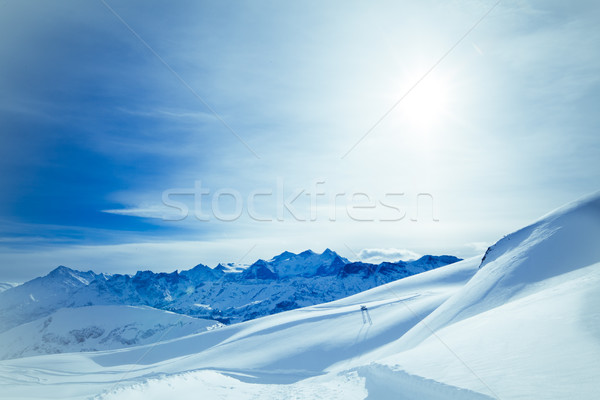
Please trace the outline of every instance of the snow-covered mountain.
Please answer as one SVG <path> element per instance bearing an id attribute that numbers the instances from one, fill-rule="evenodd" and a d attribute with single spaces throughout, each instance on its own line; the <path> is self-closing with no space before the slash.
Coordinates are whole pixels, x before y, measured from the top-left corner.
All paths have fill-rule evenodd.
<path id="1" fill-rule="evenodd" d="M 76 308 L 63 308 L 43 318 L 18 326 L 0 334 L 0 359 L 15 358 L 43 354 L 70 352 L 106 350 L 153 343 L 178 338 L 223 326 L 215 321 L 194 318 L 148 307 L 124 306 L 91 306 Z"/>
<path id="2" fill-rule="evenodd" d="M 460 260 L 452 256 L 425 256 L 418 260 L 408 262 L 384 263 L 378 265 L 349 261 L 328 248 L 321 255 L 308 250 L 298 254 L 285 252 L 269 260 L 259 260 L 247 267 L 217 265 L 215 269 L 201 264 L 189 270 L 169 273 L 155 273 L 151 271 L 140 271 L 133 276 L 116 274 L 110 275 L 79 271 L 62 266 L 55 269 L 47 275 L 0 293 L 0 332 L 49 315 L 59 309 L 97 305 L 131 305 L 148 306 L 206 319 L 215 319 L 225 323 L 239 322 L 283 311 L 334 300 L 372 288 L 379 285 L 455 262 Z"/>
<path id="3" fill-rule="evenodd" d="M 87 286 L 96 279 L 106 279 L 104 275 L 91 272 L 76 271 L 62 266 L 55 269 L 45 276 L 34 279 L 23 284 L 6 290 L 0 293 L 0 332 L 4 331 L 18 325 L 46 316 L 62 307 L 71 301 L 71 297 L 77 290 Z"/>
<path id="4" fill-rule="evenodd" d="M 335 301 L 280 313 L 173 340 L 113 351 L 42 356 L 0 361 L 0 382 L 2 393 L 6 398 L 96 398 L 100 399 L 163 398 L 193 399 L 201 392 L 203 398 L 396 399 L 596 399 L 599 391 L 600 352 L 600 193 L 550 213 L 534 223 L 501 239 L 483 255 L 402 279 Z"/>
<path id="5" fill-rule="evenodd" d="M 14 287 L 18 285 L 17 283 L 5 282 L 0 282 L 0 292 L 2 292 L 6 290 Z"/>

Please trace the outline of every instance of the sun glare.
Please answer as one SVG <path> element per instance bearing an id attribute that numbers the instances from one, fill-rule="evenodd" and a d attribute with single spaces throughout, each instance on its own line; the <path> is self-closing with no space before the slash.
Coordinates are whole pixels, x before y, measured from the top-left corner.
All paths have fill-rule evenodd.
<path id="1" fill-rule="evenodd" d="M 424 133 L 437 126 L 442 122 L 447 111 L 448 99 L 448 94 L 447 89 L 442 81 L 433 77 L 426 77 L 405 97 L 401 106 L 403 111 L 402 116 L 403 121 L 407 123 L 409 127 Z"/>

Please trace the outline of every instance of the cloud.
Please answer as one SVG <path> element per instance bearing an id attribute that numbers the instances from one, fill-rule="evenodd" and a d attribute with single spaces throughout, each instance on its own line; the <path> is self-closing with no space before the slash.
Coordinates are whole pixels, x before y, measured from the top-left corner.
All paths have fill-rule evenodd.
<path id="1" fill-rule="evenodd" d="M 163 205 L 152 205 L 148 206 L 144 206 L 131 208 L 115 209 L 110 209 L 102 210 L 102 212 L 112 214 L 128 216 L 166 220 L 178 220 L 182 218 L 180 211 L 172 208 L 166 207 Z"/>
<path id="2" fill-rule="evenodd" d="M 470 252 L 475 252 L 476 254 L 480 254 L 485 252 L 490 245 L 490 243 L 486 242 L 472 242 L 465 244 L 465 246 Z"/>
<path id="3" fill-rule="evenodd" d="M 147 117 L 160 118 L 164 117 L 177 120 L 186 119 L 191 120 L 195 122 L 200 121 L 215 121 L 216 117 L 212 114 L 208 112 L 183 109 L 168 108 L 138 109 L 133 109 L 122 107 L 118 109 L 125 114 L 142 117 Z"/>
<path id="4" fill-rule="evenodd" d="M 375 262 L 406 260 L 418 259 L 421 255 L 413 251 L 405 249 L 387 248 L 385 249 L 375 248 L 361 250 L 358 255 L 362 261 Z"/>

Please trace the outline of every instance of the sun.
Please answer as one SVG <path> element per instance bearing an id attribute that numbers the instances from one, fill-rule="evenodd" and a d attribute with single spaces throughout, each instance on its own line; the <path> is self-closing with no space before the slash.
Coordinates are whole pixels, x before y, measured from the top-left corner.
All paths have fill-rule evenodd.
<path id="1" fill-rule="evenodd" d="M 402 120 L 416 133 L 427 134 L 434 128 L 440 126 L 448 112 L 448 88 L 444 81 L 433 76 L 428 76 L 423 79 L 407 93 L 405 97 L 399 105 L 402 110 Z"/>

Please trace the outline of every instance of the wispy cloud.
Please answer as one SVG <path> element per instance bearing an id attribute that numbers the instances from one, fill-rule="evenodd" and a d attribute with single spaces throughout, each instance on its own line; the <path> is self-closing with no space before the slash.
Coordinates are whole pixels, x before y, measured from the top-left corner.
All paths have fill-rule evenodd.
<path id="1" fill-rule="evenodd" d="M 129 115 L 142 117 L 165 118 L 163 117 L 170 118 L 181 121 L 182 120 L 205 121 L 215 121 L 215 116 L 202 111 L 186 109 L 162 108 L 138 109 L 132 109 L 121 107 L 118 110 Z"/>
<path id="2" fill-rule="evenodd" d="M 483 254 L 490 245 L 490 243 L 484 242 L 470 242 L 472 243 L 467 243 L 465 246 L 468 252 L 478 254 Z"/>
<path id="3" fill-rule="evenodd" d="M 176 220 L 181 218 L 180 213 L 172 208 L 169 208 L 163 205 L 149 205 L 147 206 L 118 209 L 112 209 L 102 210 L 102 212 L 112 214 L 145 218 L 149 218 L 165 220 Z"/>
<path id="4" fill-rule="evenodd" d="M 407 249 L 387 248 L 370 248 L 368 249 L 362 249 L 358 254 L 358 255 L 362 261 L 372 262 L 376 263 L 386 261 L 397 261 L 402 260 L 404 261 L 417 259 L 423 255 Z"/>

